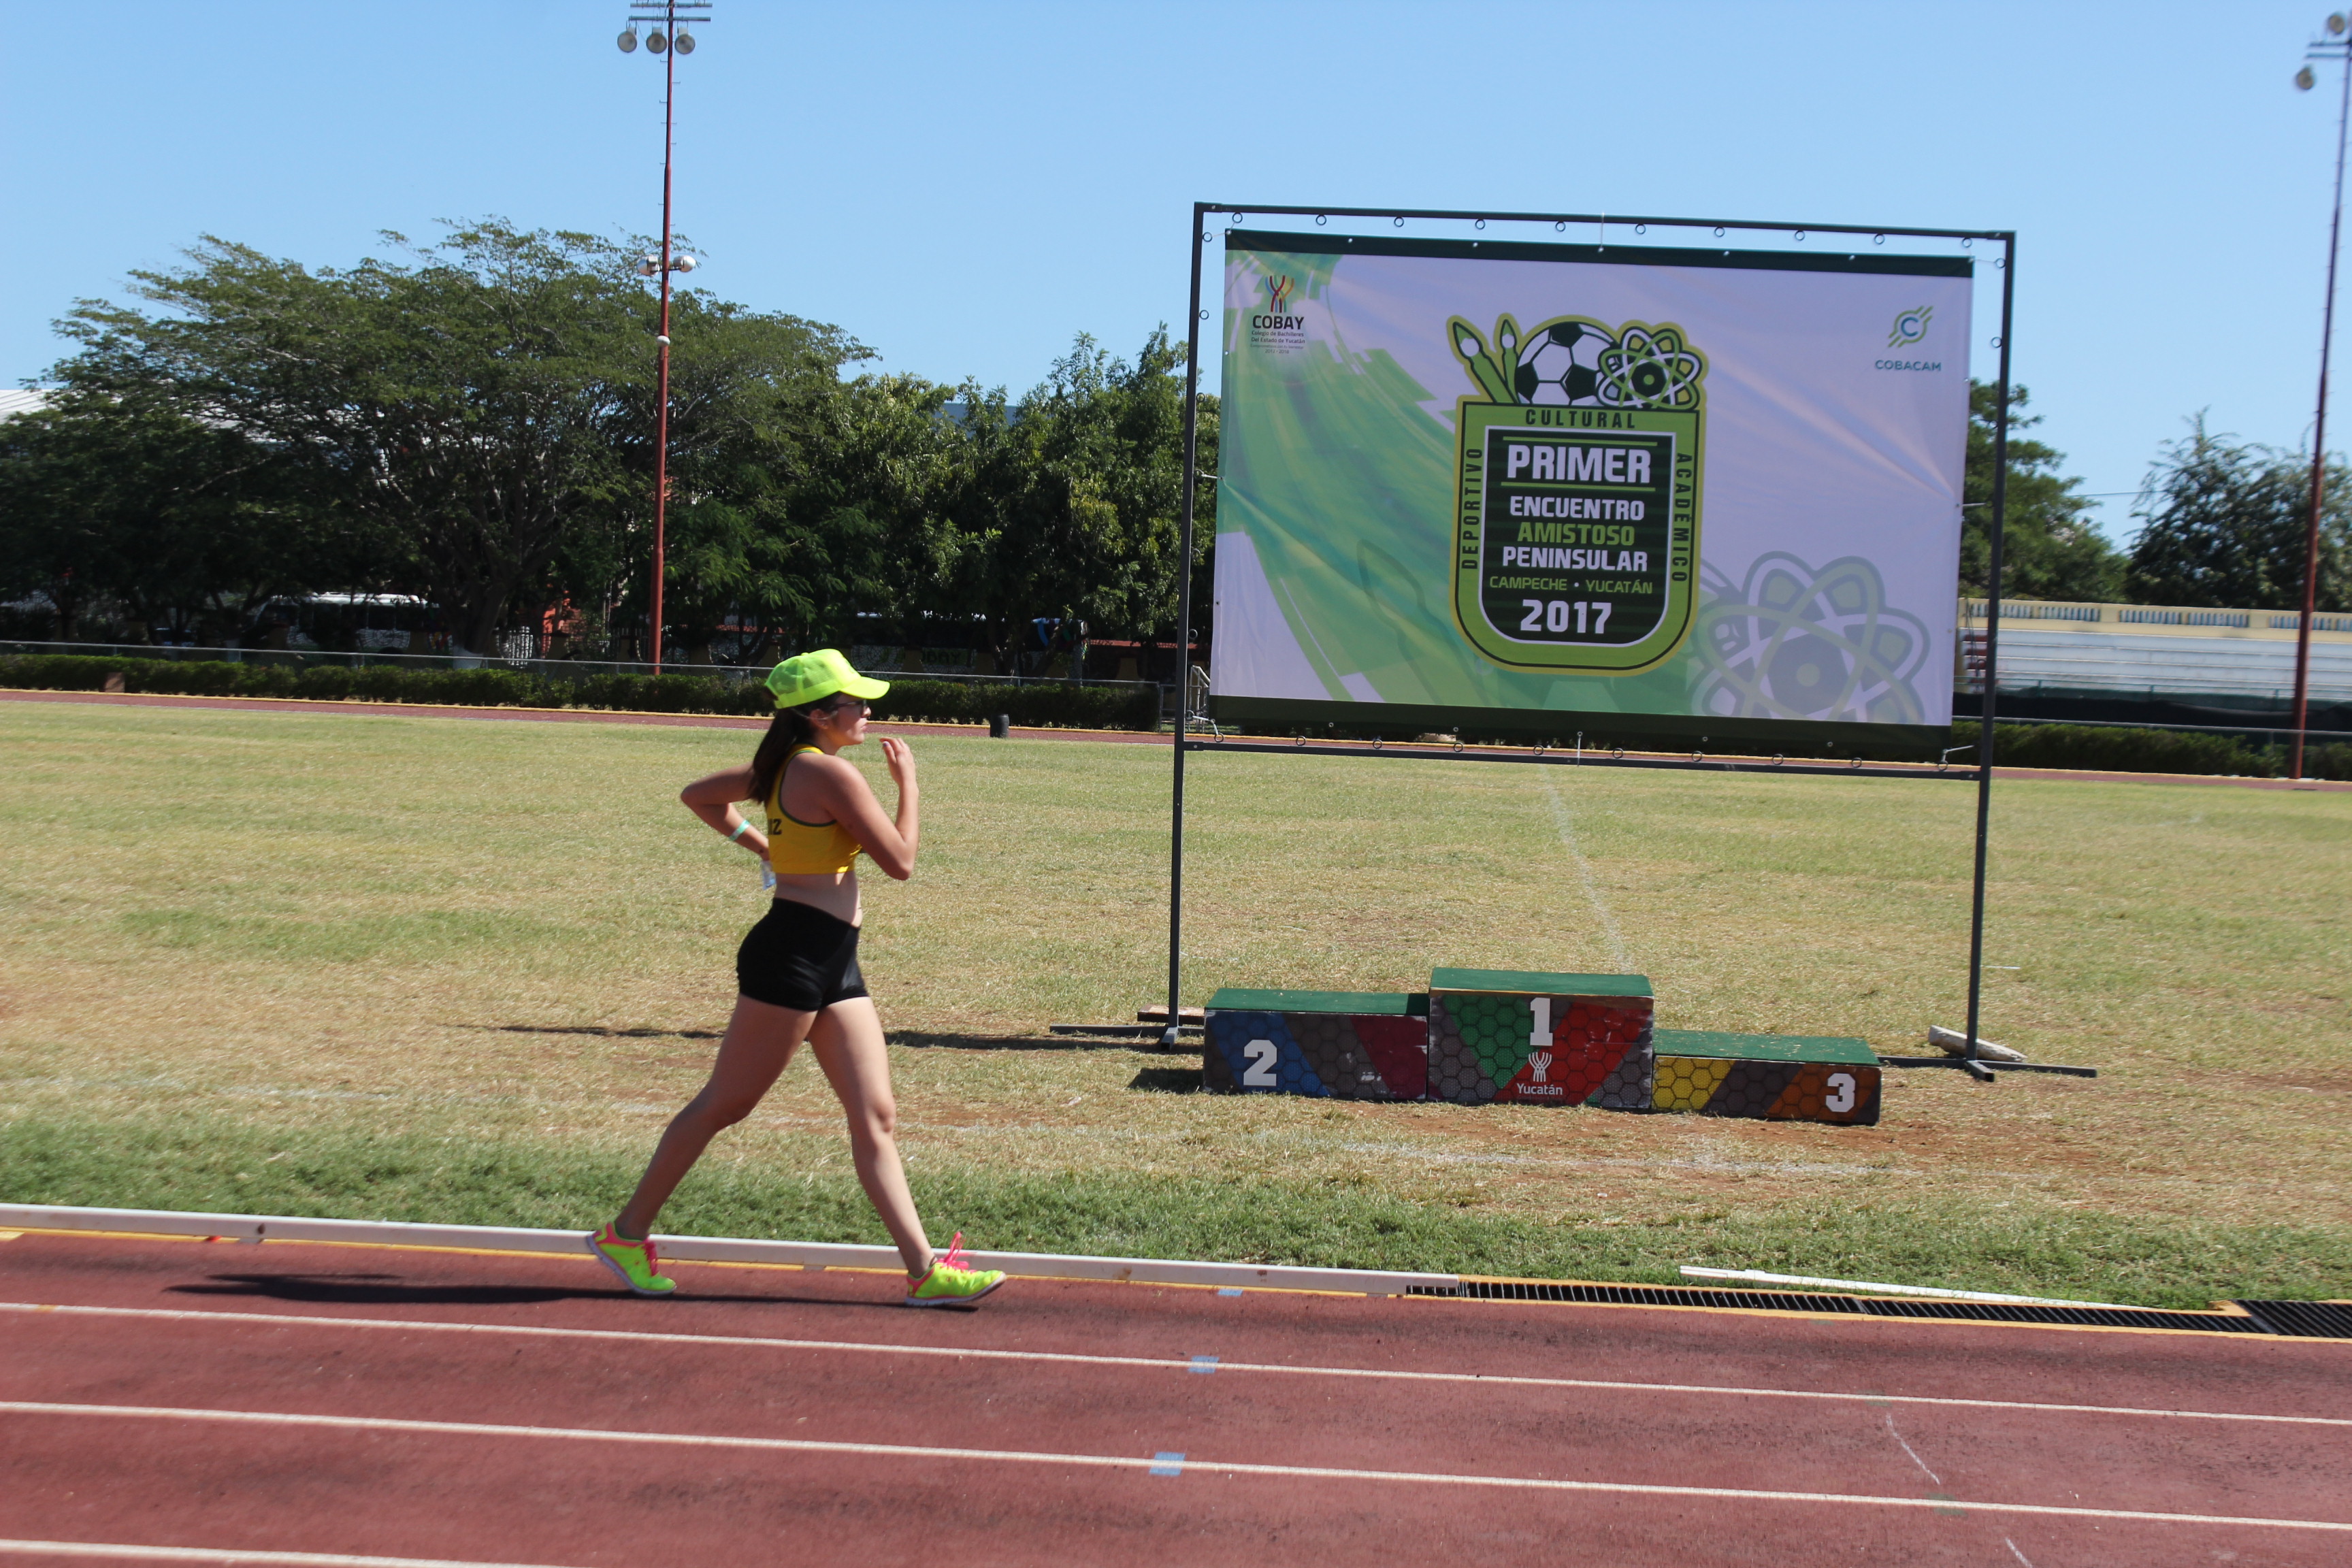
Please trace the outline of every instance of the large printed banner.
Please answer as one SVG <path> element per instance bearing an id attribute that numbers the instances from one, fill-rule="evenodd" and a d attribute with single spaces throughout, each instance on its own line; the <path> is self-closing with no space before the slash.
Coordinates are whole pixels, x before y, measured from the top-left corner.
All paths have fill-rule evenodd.
<path id="1" fill-rule="evenodd" d="M 1950 722 L 1971 280 L 1966 259 L 1437 241 L 1237 232 L 1228 235 L 1212 688 L 1219 718 L 1477 726 L 1529 731 L 1778 742 L 1790 751 L 1854 740 L 1932 750 Z"/>

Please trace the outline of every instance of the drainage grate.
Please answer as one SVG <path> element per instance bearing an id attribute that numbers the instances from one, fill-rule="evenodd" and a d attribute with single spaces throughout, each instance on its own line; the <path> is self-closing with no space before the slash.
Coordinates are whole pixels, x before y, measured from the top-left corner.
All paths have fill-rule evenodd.
<path id="1" fill-rule="evenodd" d="M 1414 1286 L 1406 1294 L 1489 1300 L 1711 1308 L 1939 1321 L 1980 1321 L 2352 1339 L 2352 1303 L 2262 1301 L 2234 1302 L 2245 1314 L 2131 1308 L 2091 1308 L 1832 1295 L 1779 1291 L 1654 1286 L 1465 1279 L 1456 1287 Z"/>
<path id="2" fill-rule="evenodd" d="M 2127 1308 L 2090 1308 L 1869 1298 L 1859 1302 L 1868 1315 L 1899 1318 L 2194 1331 L 2230 1333 L 2263 1333 L 2270 1331 L 2254 1318 L 2219 1313 Z"/>
<path id="3" fill-rule="evenodd" d="M 1852 1297 L 1695 1288 L 1480 1279 L 1464 1279 L 1457 1288 L 1413 1287 L 1409 1294 L 1447 1295 L 1477 1300 L 1739 1309 L 1853 1314 L 1866 1310 L 1864 1304 Z"/>
<path id="4" fill-rule="evenodd" d="M 2259 1300 L 2243 1300 L 2237 1303 L 2274 1333 L 2286 1336 L 2352 1339 L 2352 1303 Z"/>

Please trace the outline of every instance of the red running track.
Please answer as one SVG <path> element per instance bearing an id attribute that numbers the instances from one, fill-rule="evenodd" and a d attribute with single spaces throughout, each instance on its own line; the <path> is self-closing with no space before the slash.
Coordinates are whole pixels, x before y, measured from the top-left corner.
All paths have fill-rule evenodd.
<path id="1" fill-rule="evenodd" d="M 0 1563 L 200 1562 L 601 1563 L 1601 1563 L 2340 1564 L 2352 1560 L 2352 1345 L 2278 1339 L 1017 1280 L 973 1311 L 905 1311 L 890 1275 L 679 1264 L 685 1298 L 654 1303 L 621 1295 L 593 1259 L 290 1243 L 248 1245 L 29 1233 L 1 1244 Z"/>

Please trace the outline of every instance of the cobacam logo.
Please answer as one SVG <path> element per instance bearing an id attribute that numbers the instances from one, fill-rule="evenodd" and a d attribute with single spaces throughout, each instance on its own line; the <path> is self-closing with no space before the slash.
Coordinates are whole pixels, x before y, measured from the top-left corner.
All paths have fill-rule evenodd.
<path id="1" fill-rule="evenodd" d="M 1887 341 L 1889 349 L 1901 348 L 1926 341 L 1933 313 L 1932 307 L 1924 305 L 1901 311 L 1894 320 Z M 1941 361 L 1881 358 L 1874 362 L 1874 368 L 1881 371 L 1940 372 L 1943 368 Z"/>

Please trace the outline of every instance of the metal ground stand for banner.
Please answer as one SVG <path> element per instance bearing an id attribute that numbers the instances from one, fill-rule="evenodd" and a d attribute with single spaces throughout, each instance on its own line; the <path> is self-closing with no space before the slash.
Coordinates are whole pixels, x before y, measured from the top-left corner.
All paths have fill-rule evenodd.
<path id="1" fill-rule="evenodd" d="M 1389 220 L 1397 227 L 1413 220 L 1553 225 L 1556 233 L 1573 226 L 1617 226 L 1644 236 L 1649 226 L 1793 235 L 1800 241 L 1808 234 L 1865 235 L 1880 245 L 1890 236 L 1997 243 L 2003 248 L 1994 263 L 2001 276 L 1989 581 L 1976 774 L 1977 793 L 1966 1040 L 1961 1064 L 1980 1082 L 1994 1077 L 1979 1055 L 1990 792 L 1992 782 L 2005 518 L 2006 454 L 2013 310 L 2015 237 L 2012 231 L 1682 218 L 1594 214 L 1510 213 L 1463 210 L 1194 203 L 1192 213 L 1183 458 L 1188 481 L 1181 495 L 1178 647 L 1191 647 L 1197 452 L 1202 251 L 1218 237 L 1209 226 L 1220 212 L 1237 228 L 1252 215 Z M 1179 1041 L 1185 765 L 1187 752 L 1198 749 L 1289 752 L 1299 747 L 1190 739 L 1190 701 L 1179 701 L 1172 766 L 1167 1028 L 1160 1047 L 1172 1050 Z M 1967 777 L 1939 770 L 1748 766 L 1723 762 L 1604 759 L 1597 754 L 1576 760 L 1580 765 L 1710 771 L 1862 772 L 1873 776 Z M 1571 759 L 1556 752 L 1519 755 L 1402 750 L 1356 751 L 1356 755 L 1412 755 L 1566 765 Z"/>

